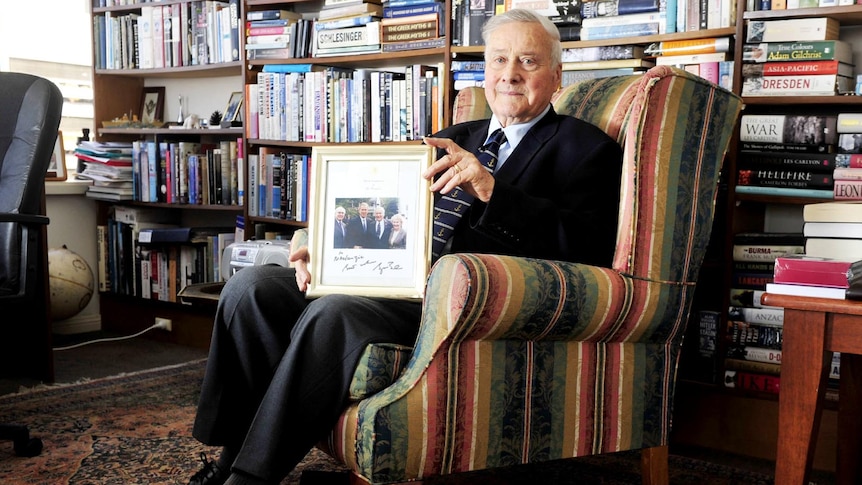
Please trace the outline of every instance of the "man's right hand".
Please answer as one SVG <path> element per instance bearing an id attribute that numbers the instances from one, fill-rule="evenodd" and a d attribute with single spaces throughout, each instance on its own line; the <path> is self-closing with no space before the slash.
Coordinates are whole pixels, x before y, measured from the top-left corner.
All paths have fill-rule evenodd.
<path id="1" fill-rule="evenodd" d="M 309 254 L 307 246 L 303 246 L 295 249 L 292 248 L 289 258 L 289 262 L 293 263 L 295 270 L 295 276 L 298 289 L 303 292 L 306 291 L 311 278 L 310 272 L 308 270 Z"/>

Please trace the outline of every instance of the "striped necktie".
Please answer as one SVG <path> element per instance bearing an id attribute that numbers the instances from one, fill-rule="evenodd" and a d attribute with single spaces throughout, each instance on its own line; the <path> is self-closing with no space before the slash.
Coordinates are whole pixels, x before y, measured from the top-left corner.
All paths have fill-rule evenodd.
<path id="1" fill-rule="evenodd" d="M 433 228 L 432 256 L 434 260 L 440 256 L 446 244 L 453 232 L 455 226 L 471 204 L 473 197 L 458 186 L 450 194 L 441 194 L 435 202 Z M 478 149 L 477 159 L 489 172 L 493 173 L 496 167 L 498 150 L 506 140 L 505 134 L 501 129 L 497 129 L 490 137 L 487 143 Z"/>

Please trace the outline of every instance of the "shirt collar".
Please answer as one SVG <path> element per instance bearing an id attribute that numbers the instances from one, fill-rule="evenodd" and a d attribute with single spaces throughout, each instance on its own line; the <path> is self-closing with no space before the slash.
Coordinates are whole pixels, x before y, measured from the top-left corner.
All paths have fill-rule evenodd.
<path id="1" fill-rule="evenodd" d="M 486 135 L 485 142 L 490 138 L 490 135 L 498 129 L 502 129 L 506 136 L 506 142 L 500 147 L 499 151 L 497 169 L 498 170 L 517 146 L 531 128 L 543 117 L 550 111 L 551 107 L 550 103 L 540 115 L 525 123 L 510 125 L 504 128 L 496 117 L 492 115 L 489 125 L 488 132 Z"/>

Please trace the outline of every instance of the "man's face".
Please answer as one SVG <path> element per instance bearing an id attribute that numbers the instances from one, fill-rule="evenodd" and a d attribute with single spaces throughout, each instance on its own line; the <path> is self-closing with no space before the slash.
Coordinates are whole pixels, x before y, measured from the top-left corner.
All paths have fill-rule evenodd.
<path id="1" fill-rule="evenodd" d="M 344 219 L 345 215 L 345 210 L 340 208 L 336 210 L 335 214 L 336 220 L 341 221 Z"/>
<path id="2" fill-rule="evenodd" d="M 552 41 L 541 25 L 530 23 L 514 23 L 497 29 L 490 34 L 485 53 L 485 89 L 486 97 L 493 112 L 503 126 L 530 121 L 539 115 L 549 104 L 553 94 L 560 87 L 561 67 L 551 68 L 550 48 Z"/>
<path id="3" fill-rule="evenodd" d="M 359 208 L 359 214 L 361 218 L 366 218 L 367 216 L 368 210 L 368 206 L 364 204 L 361 204 Z"/>
<path id="4" fill-rule="evenodd" d="M 380 211 L 376 211 L 375 210 L 374 215 L 375 220 L 380 221 L 382 221 L 384 217 L 384 212 Z"/>

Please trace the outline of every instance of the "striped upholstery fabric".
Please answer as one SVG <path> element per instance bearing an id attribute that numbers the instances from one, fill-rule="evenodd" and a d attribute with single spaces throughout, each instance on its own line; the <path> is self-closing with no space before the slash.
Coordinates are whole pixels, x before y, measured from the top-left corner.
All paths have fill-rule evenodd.
<path id="1" fill-rule="evenodd" d="M 409 362 L 394 382 L 383 390 L 349 406 L 327 443 L 330 452 L 368 482 L 383 483 L 472 470 L 655 446 L 667 444 L 677 362 L 694 289 L 694 284 L 710 233 L 718 172 L 741 106 L 740 98 L 682 70 L 658 66 L 644 75 L 586 81 L 563 91 L 554 101 L 558 111 L 579 116 L 605 129 L 624 146 L 624 176 L 618 245 L 613 269 L 564 262 L 475 254 L 446 255 L 438 261 L 429 277 L 419 337 Z"/>

